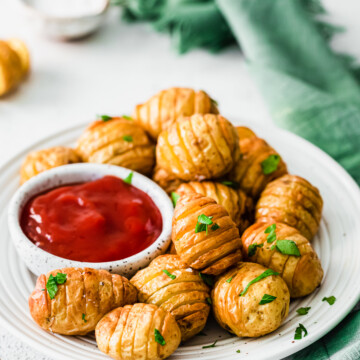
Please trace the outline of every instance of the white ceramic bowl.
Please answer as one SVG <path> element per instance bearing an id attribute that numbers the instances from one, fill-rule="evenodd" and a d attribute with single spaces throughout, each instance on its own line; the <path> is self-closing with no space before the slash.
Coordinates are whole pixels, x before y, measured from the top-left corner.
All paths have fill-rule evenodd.
<path id="1" fill-rule="evenodd" d="M 44 1 L 34 0 L 18 0 L 24 12 L 31 24 L 35 27 L 37 31 L 48 37 L 63 40 L 72 40 L 84 37 L 96 31 L 103 23 L 106 17 L 106 13 L 109 8 L 109 0 L 93 0 L 94 5 L 89 11 L 89 6 L 85 7 L 84 6 L 85 12 L 83 13 L 77 10 L 73 13 L 67 13 L 63 11 L 70 4 L 63 4 L 63 8 L 59 7 L 61 12 L 57 11 L 59 3 L 61 6 L 61 0 L 57 0 L 57 3 L 51 4 L 51 1 L 48 1 L 46 8 L 43 8 Z"/>
<path id="2" fill-rule="evenodd" d="M 54 269 L 69 267 L 90 267 L 96 269 L 104 269 L 127 277 L 131 276 L 141 268 L 146 266 L 157 256 L 165 252 L 171 242 L 171 233 L 173 210 L 172 202 L 162 188 L 148 178 L 133 171 L 132 185 L 148 194 L 159 209 L 162 217 L 163 227 L 161 234 L 150 246 L 139 253 L 122 260 L 96 263 L 75 261 L 59 257 L 43 250 L 31 242 L 22 231 L 19 220 L 24 207 L 30 198 L 38 194 L 62 185 L 85 182 L 95 180 L 107 175 L 112 175 L 124 179 L 132 170 L 117 166 L 100 164 L 81 163 L 62 166 L 44 172 L 29 180 L 19 188 L 10 201 L 8 212 L 8 224 L 12 240 L 18 253 L 27 266 L 36 276 Z"/>

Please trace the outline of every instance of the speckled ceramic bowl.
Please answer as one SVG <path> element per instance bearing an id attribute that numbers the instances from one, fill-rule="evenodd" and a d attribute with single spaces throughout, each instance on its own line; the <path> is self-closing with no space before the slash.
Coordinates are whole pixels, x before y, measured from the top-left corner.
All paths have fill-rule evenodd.
<path id="1" fill-rule="evenodd" d="M 42 173 L 31 179 L 19 188 L 10 201 L 8 212 L 8 222 L 11 238 L 20 256 L 30 270 L 37 275 L 56 269 L 66 267 L 90 267 L 96 269 L 103 269 L 129 277 L 133 275 L 139 269 L 144 267 L 157 256 L 165 252 L 170 243 L 173 209 L 172 203 L 168 196 L 158 185 L 148 178 L 138 173 L 134 172 L 131 184 L 140 189 L 150 196 L 160 211 L 162 217 L 163 227 L 161 234 L 149 247 L 137 254 L 122 260 L 96 263 L 75 261 L 59 257 L 43 250 L 32 243 L 22 231 L 19 221 L 22 211 L 29 199 L 38 194 L 56 187 L 72 183 L 80 183 L 95 180 L 107 175 L 112 175 L 123 179 L 129 174 L 131 170 L 117 166 L 98 164 L 83 163 L 61 166 Z"/>

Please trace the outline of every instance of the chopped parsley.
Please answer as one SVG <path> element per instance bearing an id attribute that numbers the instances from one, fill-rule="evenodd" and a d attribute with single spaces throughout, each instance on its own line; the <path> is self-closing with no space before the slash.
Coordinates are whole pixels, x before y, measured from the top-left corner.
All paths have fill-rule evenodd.
<path id="1" fill-rule="evenodd" d="M 209 217 L 204 214 L 200 214 L 198 217 L 198 219 L 195 228 L 195 233 L 206 231 L 206 234 L 208 234 L 208 226 L 213 224 L 213 221 L 211 220 L 213 217 L 214 216 L 209 216 Z"/>
<path id="2" fill-rule="evenodd" d="M 131 116 L 125 115 L 120 116 L 124 119 L 129 120 L 133 120 L 133 118 Z"/>
<path id="3" fill-rule="evenodd" d="M 124 141 L 129 142 L 133 142 L 133 137 L 129 135 L 125 135 L 122 137 Z"/>
<path id="4" fill-rule="evenodd" d="M 271 225 L 265 229 L 264 233 L 269 235 L 267 237 L 267 242 L 270 243 L 274 242 L 276 239 L 276 232 L 275 234 L 276 228 L 276 224 L 273 224 Z"/>
<path id="5" fill-rule="evenodd" d="M 244 290 L 238 295 L 241 296 L 245 295 L 249 287 L 253 284 L 269 276 L 275 275 L 279 275 L 279 273 L 274 271 L 270 269 L 267 269 L 261 274 L 257 277 L 249 282 L 246 286 Z"/>
<path id="6" fill-rule="evenodd" d="M 277 297 L 267 294 L 264 294 L 261 300 L 260 299 L 259 305 L 261 305 L 273 302 Z"/>
<path id="7" fill-rule="evenodd" d="M 177 202 L 180 197 L 180 195 L 175 192 L 172 192 L 171 195 L 171 199 L 173 203 L 173 206 L 176 207 Z"/>
<path id="8" fill-rule="evenodd" d="M 215 99 L 211 98 L 210 99 L 211 103 L 215 105 L 216 106 L 218 106 L 218 103 Z"/>
<path id="9" fill-rule="evenodd" d="M 299 340 L 303 338 L 303 332 L 305 338 L 308 334 L 308 332 L 306 328 L 300 323 L 298 324 L 300 325 L 296 328 L 294 338 L 295 340 Z"/>
<path id="10" fill-rule="evenodd" d="M 268 175 L 276 171 L 279 163 L 280 161 L 280 157 L 281 156 L 272 154 L 268 158 L 261 162 L 261 166 L 262 168 L 263 174 Z"/>
<path id="11" fill-rule="evenodd" d="M 164 338 L 158 329 L 155 328 L 154 331 L 155 341 L 161 345 L 163 346 L 166 345 L 166 342 Z"/>
<path id="12" fill-rule="evenodd" d="M 285 255 L 301 256 L 301 254 L 295 242 L 291 240 L 277 240 L 276 245 L 276 249 L 281 253 Z"/>
<path id="13" fill-rule="evenodd" d="M 130 172 L 126 178 L 122 180 L 126 183 L 129 184 L 133 183 L 132 182 L 133 172 Z"/>
<path id="14" fill-rule="evenodd" d="M 220 228 L 220 226 L 219 225 L 215 223 L 215 225 L 214 223 L 211 227 L 211 230 L 214 231 Z"/>
<path id="15" fill-rule="evenodd" d="M 325 297 L 321 300 L 323 301 L 327 301 L 329 305 L 333 305 L 335 303 L 336 299 L 334 296 L 329 296 L 331 297 Z"/>
<path id="16" fill-rule="evenodd" d="M 240 353 L 241 352 L 239 348 L 236 352 L 236 353 Z"/>
<path id="17" fill-rule="evenodd" d="M 310 307 L 302 307 L 298 309 L 295 311 L 299 314 L 298 315 L 304 316 L 302 315 L 307 315 L 309 311 L 312 308 Z"/>
<path id="18" fill-rule="evenodd" d="M 254 255 L 255 255 L 257 247 L 258 248 L 264 247 L 263 246 L 263 244 L 259 244 L 255 243 L 253 244 L 251 244 L 248 249 L 248 257 L 250 257 Z"/>
<path id="19" fill-rule="evenodd" d="M 103 120 L 101 121 L 106 122 L 112 119 L 112 117 L 107 115 L 97 115 L 98 119 Z"/>
<path id="20" fill-rule="evenodd" d="M 226 282 L 229 283 L 232 281 L 233 277 L 231 277 L 227 279 Z"/>
<path id="21" fill-rule="evenodd" d="M 235 189 L 235 190 L 240 188 L 240 184 L 237 182 L 232 181 L 228 180 L 224 180 L 226 181 L 222 181 L 221 184 L 225 185 L 231 188 Z"/>
<path id="22" fill-rule="evenodd" d="M 214 277 L 210 275 L 204 274 L 200 272 L 199 275 L 200 277 L 208 286 L 213 287 L 214 285 Z"/>
<path id="23" fill-rule="evenodd" d="M 86 315 L 83 313 L 82 314 L 82 319 L 86 324 L 87 320 L 85 318 Z"/>
<path id="24" fill-rule="evenodd" d="M 54 299 L 55 296 L 58 291 L 58 286 L 56 285 L 63 284 L 64 284 L 66 280 L 67 274 L 57 273 L 58 274 L 54 277 L 52 274 L 50 275 L 46 284 L 46 288 L 51 299 Z"/>
<path id="25" fill-rule="evenodd" d="M 216 346 L 217 341 L 218 340 L 214 341 L 214 343 L 210 345 L 207 345 L 202 347 L 203 349 L 208 348 L 212 348 Z"/>
<path id="26" fill-rule="evenodd" d="M 210 297 L 207 297 L 206 300 L 209 305 L 212 305 L 212 301 Z"/>
<path id="27" fill-rule="evenodd" d="M 165 269 L 161 271 L 164 273 L 173 280 L 176 279 L 176 276 L 170 273 L 168 270 Z"/>

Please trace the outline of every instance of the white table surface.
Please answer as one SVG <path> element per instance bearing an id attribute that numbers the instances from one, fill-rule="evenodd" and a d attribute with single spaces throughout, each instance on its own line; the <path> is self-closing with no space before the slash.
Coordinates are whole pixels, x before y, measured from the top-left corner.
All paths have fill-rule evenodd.
<path id="1" fill-rule="evenodd" d="M 38 35 L 23 16 L 16 1 L 12 0 L 0 0 L 0 38 L 18 37 L 24 40 L 30 49 L 32 60 L 32 72 L 26 83 L 22 85 L 18 91 L 0 100 L 0 166 L 23 148 L 48 135 L 77 124 L 94 120 L 96 114 L 129 114 L 136 104 L 143 101 L 161 89 L 173 86 L 186 86 L 208 91 L 214 99 L 218 100 L 222 113 L 230 119 L 234 117 L 259 122 L 267 122 L 271 120 L 262 100 L 247 70 L 240 52 L 235 46 L 215 56 L 199 49 L 180 57 L 172 50 L 169 38 L 165 35 L 156 33 L 146 24 L 125 24 L 120 21 L 118 8 L 110 12 L 105 26 L 93 36 L 82 41 L 66 43 L 49 40 Z M 334 39 L 332 45 L 335 50 L 348 53 L 360 60 L 360 23 L 358 19 L 360 12 L 360 2 L 356 0 L 324 0 L 323 2 L 330 14 L 326 17 L 334 23 L 345 26 L 348 30 Z M 28 359 L 33 360 L 51 360 L 51 350 L 44 355 L 38 353 L 0 327 L 0 360 Z"/>

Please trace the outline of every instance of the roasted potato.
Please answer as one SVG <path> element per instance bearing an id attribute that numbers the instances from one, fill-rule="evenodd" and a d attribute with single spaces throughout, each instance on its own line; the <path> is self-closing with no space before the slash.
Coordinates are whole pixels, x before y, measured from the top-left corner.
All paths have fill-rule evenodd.
<path id="1" fill-rule="evenodd" d="M 250 261 L 258 263 L 279 273 L 287 284 L 291 298 L 301 297 L 309 294 L 315 290 L 321 283 L 323 276 L 323 270 L 319 258 L 308 240 L 303 236 L 296 229 L 281 223 L 256 223 L 247 229 L 242 236 L 242 240 L 244 257 L 248 258 Z M 287 242 L 292 241 L 296 245 L 295 249 L 290 253 L 296 253 L 296 246 L 298 248 L 298 253 L 295 255 L 289 255 L 288 249 L 277 248 L 277 241 Z M 267 240 L 269 233 L 264 233 L 272 225 L 275 229 L 276 239 L 271 239 Z"/>
<path id="2" fill-rule="evenodd" d="M 212 178 L 218 178 L 229 172 L 239 159 L 240 154 L 238 136 L 236 130 L 228 120 L 221 116 L 212 114 L 200 115 L 197 114 L 190 117 L 183 118 L 172 125 L 169 129 L 164 131 L 159 135 L 156 150 L 157 165 L 181 179 L 185 181 L 190 181 L 195 180 L 199 181 Z"/>
<path id="3" fill-rule="evenodd" d="M 292 175 L 285 175 L 280 178 L 268 184 L 262 193 L 256 206 L 256 211 L 255 216 L 257 222 L 282 222 L 297 229 L 304 236 L 311 241 L 317 232 L 321 218 L 323 202 L 319 190 L 304 179 L 298 176 Z"/>
<path id="4" fill-rule="evenodd" d="M 267 142 L 262 139 L 257 137 L 251 130 L 245 127 L 236 127 L 239 136 L 239 140 L 241 155 L 240 160 L 236 162 L 228 178 L 238 183 L 240 187 L 245 193 L 254 198 L 257 199 L 261 192 L 269 182 L 287 173 L 287 168 L 280 156 Z"/>
<path id="5" fill-rule="evenodd" d="M 208 302 L 210 301 L 210 291 L 199 275 L 197 271 L 190 268 L 176 255 L 162 255 L 153 260 L 148 267 L 137 272 L 135 276 L 129 281 L 138 289 L 138 298 L 140 302 L 154 304 L 171 313 L 175 318 L 180 328 L 182 341 L 187 340 L 201 331 L 205 326 L 210 309 Z"/>
<path id="6" fill-rule="evenodd" d="M 107 120 L 98 120 L 91 124 L 79 139 L 77 145 L 77 151 L 85 162 L 100 163 L 104 163 L 122 166 L 147 175 L 151 174 L 154 165 L 155 157 L 154 146 L 143 129 L 131 119 L 119 118 L 114 118 Z"/>
<path id="7" fill-rule="evenodd" d="M 182 260 L 191 267 L 200 271 L 205 274 L 216 275 L 220 274 L 229 267 L 242 259 L 241 250 L 241 242 L 238 229 L 223 206 L 216 203 L 214 199 L 195 193 L 190 193 L 180 197 L 175 208 L 172 231 L 172 240 L 175 245 L 176 251 Z M 206 221 L 208 225 L 204 224 Z"/>
<path id="8" fill-rule="evenodd" d="M 81 160 L 77 153 L 73 149 L 61 146 L 57 146 L 52 148 L 34 151 L 28 154 L 21 168 L 20 173 L 20 180 L 21 184 L 22 184 L 34 176 L 35 176 L 42 172 L 56 167 L 73 163 L 81 162 Z"/>
<path id="9" fill-rule="evenodd" d="M 27 49 L 25 45 L 21 40 L 15 39 L 11 39 L 6 41 L 0 41 L 0 96 L 6 94 L 18 85 L 24 78 L 27 74 L 29 70 L 30 65 L 29 54 Z"/>
<path id="10" fill-rule="evenodd" d="M 97 344 L 100 350 L 114 359 L 119 360 L 158 360 L 167 358 L 176 350 L 180 343 L 181 339 L 181 335 L 180 330 L 174 318 L 171 314 L 152 304 L 137 303 L 137 304 L 120 307 L 112 311 L 103 317 L 97 325 L 95 332 Z"/>
<path id="11" fill-rule="evenodd" d="M 179 186 L 184 181 L 180 179 L 171 173 L 163 169 L 156 165 L 152 176 L 152 180 L 156 182 L 165 192 L 170 195 L 172 191 L 173 193 Z"/>
<path id="12" fill-rule="evenodd" d="M 84 335 L 94 330 L 100 319 L 108 312 L 117 307 L 135 303 L 137 300 L 137 290 L 127 279 L 119 275 L 111 274 L 107 271 L 88 268 L 65 268 L 58 270 L 54 270 L 45 275 L 43 274 L 38 277 L 35 289 L 29 297 L 29 307 L 31 315 L 35 322 L 45 330 L 64 335 Z M 62 274 L 66 274 L 66 282 L 55 285 L 58 289 L 54 296 L 52 292 L 54 279 L 52 277 L 58 278 L 58 273 Z"/>
<path id="13" fill-rule="evenodd" d="M 140 125 L 150 134 L 153 139 L 157 139 L 158 135 L 164 130 L 167 130 L 180 116 L 190 116 L 197 113 L 202 114 L 211 113 L 218 114 L 218 110 L 215 101 L 210 98 L 204 91 L 200 91 L 196 92 L 192 89 L 186 88 L 178 88 L 174 87 L 161 91 L 143 104 L 137 105 L 133 116 Z"/>
<path id="14" fill-rule="evenodd" d="M 264 273 L 267 269 L 259 264 L 242 262 L 229 270 L 218 279 L 212 291 L 212 297 L 213 309 L 216 320 L 223 328 L 240 337 L 257 337 L 265 335 L 277 329 L 288 314 L 290 299 L 289 291 L 284 281 L 280 276 L 272 275 L 263 278 L 247 287 L 249 283 Z M 265 294 L 275 297 L 271 302 L 260 304 Z"/>
<path id="15" fill-rule="evenodd" d="M 182 195 L 195 192 L 214 199 L 219 204 L 223 206 L 238 227 L 241 233 L 252 223 L 253 217 L 253 200 L 249 197 L 240 189 L 236 190 L 221 183 L 208 181 L 203 182 L 191 182 L 182 184 L 175 192 L 180 195 Z"/>

